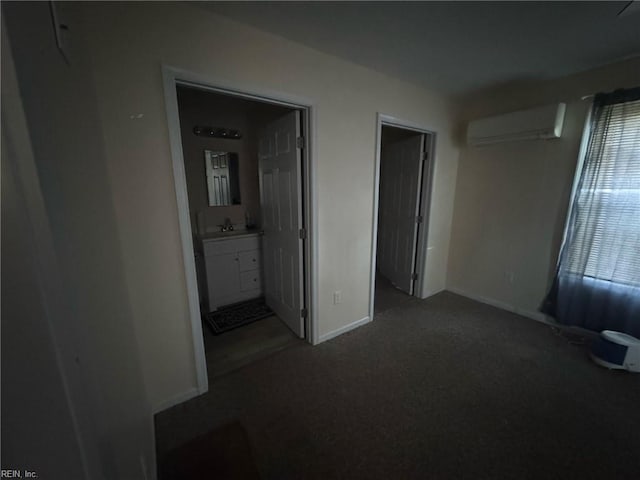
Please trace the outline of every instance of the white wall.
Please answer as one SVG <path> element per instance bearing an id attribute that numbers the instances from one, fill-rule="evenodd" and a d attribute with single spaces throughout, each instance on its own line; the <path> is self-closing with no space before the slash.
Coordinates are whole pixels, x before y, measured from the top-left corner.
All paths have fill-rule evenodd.
<path id="1" fill-rule="evenodd" d="M 48 325 L 48 309 L 42 294 L 34 246 L 34 233 L 29 221 L 26 196 L 17 167 L 18 160 L 30 146 L 24 123 L 24 118 L 3 21 L 2 42 L 2 143 L 1 191 L 2 299 L 1 358 L 2 372 L 2 469 L 34 470 L 41 478 L 53 478 L 63 472 L 71 478 L 85 478 L 80 442 L 66 390 L 61 366 L 58 361 L 55 343 Z M 16 128 L 21 128 L 24 135 L 16 135 Z"/>
<path id="2" fill-rule="evenodd" d="M 560 79 L 516 85 L 479 92 L 459 101 L 459 129 L 462 134 L 468 120 L 556 102 L 567 102 L 567 110 L 562 138 L 556 140 L 507 143 L 483 147 L 466 147 L 461 149 L 456 190 L 455 211 L 449 261 L 448 289 L 491 302 L 535 318 L 544 319 L 537 311 L 549 287 L 555 271 L 585 119 L 591 102 L 580 100 L 582 96 L 598 92 L 640 85 L 640 60 L 637 59 Z"/>
<path id="3" fill-rule="evenodd" d="M 180 399 L 195 388 L 195 371 L 166 119 L 163 100 L 161 65 L 166 64 L 203 75 L 217 83 L 259 93 L 274 92 L 306 99 L 313 104 L 317 171 L 316 190 L 318 205 L 318 320 L 322 336 L 368 316 L 376 129 L 377 111 L 422 125 L 437 132 L 438 138 L 429 243 L 432 248 L 426 262 L 427 280 L 423 294 L 437 292 L 445 287 L 449 240 L 458 153 L 451 140 L 451 106 L 445 99 L 408 84 L 191 6 L 171 4 L 105 4 L 85 6 L 93 64 L 119 232 L 148 393 L 156 410 Z M 342 304 L 332 305 L 332 295 L 334 290 L 342 290 Z M 133 113 L 144 113 L 144 118 L 133 121 L 128 118 Z"/>
<path id="4" fill-rule="evenodd" d="M 28 326 L 42 329 L 46 323 L 50 331 L 33 332 L 33 342 L 21 344 L 23 359 L 35 365 L 5 364 L 5 351 L 3 347 L 3 390 L 27 388 L 12 394 L 23 396 L 24 404 L 11 403 L 12 411 L 3 411 L 21 429 L 20 438 L 31 433 L 33 442 L 9 446 L 3 442 L 3 452 L 23 448 L 24 469 L 44 457 L 52 470 L 37 472 L 41 478 L 78 478 L 78 452 L 69 448 L 68 430 L 50 431 L 72 415 L 90 478 L 143 478 L 145 468 L 151 479 L 156 469 L 152 419 L 143 381 L 120 248 L 99 118 L 81 23 L 73 6 L 65 17 L 71 37 L 69 45 L 70 64 L 65 61 L 56 47 L 48 2 L 14 2 L 1 5 L 15 64 L 16 84 L 6 83 L 5 73 L 13 67 L 3 47 L 2 64 L 3 178 L 5 166 L 5 141 L 12 144 L 8 149 L 17 181 L 24 187 L 17 218 L 7 228 L 26 223 L 32 228 L 31 237 L 22 234 L 24 245 L 16 245 L 18 232 L 9 232 L 9 243 L 3 245 L 3 343 L 6 325 L 13 334 Z M 57 363 L 49 365 L 49 373 L 57 369 L 61 377 L 53 376 L 43 383 L 35 376 L 24 378 L 54 356 Z M 15 271 L 16 261 L 25 262 L 23 276 L 5 277 L 4 266 Z M 14 301 L 29 302 L 29 296 L 42 295 L 20 311 Z M 60 407 L 60 389 L 65 390 L 68 410 Z M 34 319 L 41 300 L 46 318 Z M 14 296 L 5 312 L 5 292 Z M 24 332 L 9 338 L 26 343 Z M 19 440 L 18 435 L 6 443 Z"/>

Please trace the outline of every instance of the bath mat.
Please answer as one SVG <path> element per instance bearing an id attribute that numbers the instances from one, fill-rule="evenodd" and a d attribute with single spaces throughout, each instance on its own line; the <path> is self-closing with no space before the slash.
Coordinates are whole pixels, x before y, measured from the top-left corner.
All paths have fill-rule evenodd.
<path id="1" fill-rule="evenodd" d="M 217 311 L 206 314 L 204 318 L 216 336 L 228 331 L 268 317 L 273 315 L 273 312 L 265 303 L 264 297 L 219 308 Z"/>

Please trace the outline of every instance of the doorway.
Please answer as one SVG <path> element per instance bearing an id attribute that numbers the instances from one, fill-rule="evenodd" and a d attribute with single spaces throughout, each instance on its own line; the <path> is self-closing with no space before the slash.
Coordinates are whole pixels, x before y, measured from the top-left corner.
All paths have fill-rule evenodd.
<path id="1" fill-rule="evenodd" d="M 310 107 L 208 86 L 202 83 L 180 78 L 191 77 L 165 67 L 165 91 L 172 146 L 172 152 L 193 333 L 199 394 L 207 390 L 209 379 L 295 343 L 302 339 L 313 342 L 310 302 L 311 224 L 311 181 L 309 143 L 304 134 L 309 128 Z"/>
<path id="2" fill-rule="evenodd" d="M 424 266 L 426 257 L 431 184 L 435 133 L 393 122 L 380 121 L 378 142 L 379 174 L 377 186 L 377 218 L 375 258 L 372 283 L 373 313 L 377 314 L 403 305 L 413 297 L 420 298 L 425 276 Z"/>

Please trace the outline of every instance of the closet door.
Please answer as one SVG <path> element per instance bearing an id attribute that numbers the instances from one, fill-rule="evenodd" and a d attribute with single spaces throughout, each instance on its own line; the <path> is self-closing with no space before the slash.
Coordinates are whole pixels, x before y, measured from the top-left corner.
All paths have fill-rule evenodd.
<path id="1" fill-rule="evenodd" d="M 424 134 L 416 136 L 390 144 L 382 151 L 381 162 L 378 243 L 378 257 L 377 266 L 381 273 L 398 288 L 408 293 L 413 294 L 418 222 L 420 184 L 422 176 L 422 167 L 424 155 Z"/>

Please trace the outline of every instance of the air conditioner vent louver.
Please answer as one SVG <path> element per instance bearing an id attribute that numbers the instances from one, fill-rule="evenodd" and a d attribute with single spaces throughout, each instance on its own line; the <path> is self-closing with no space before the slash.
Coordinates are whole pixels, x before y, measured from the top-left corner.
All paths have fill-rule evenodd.
<path id="1" fill-rule="evenodd" d="M 469 123 L 467 131 L 467 140 L 469 145 L 476 146 L 515 141 L 560 138 L 562 131 L 566 107 L 565 103 L 550 105 L 476 120 Z"/>

